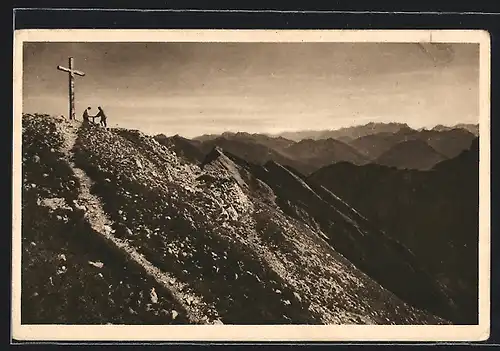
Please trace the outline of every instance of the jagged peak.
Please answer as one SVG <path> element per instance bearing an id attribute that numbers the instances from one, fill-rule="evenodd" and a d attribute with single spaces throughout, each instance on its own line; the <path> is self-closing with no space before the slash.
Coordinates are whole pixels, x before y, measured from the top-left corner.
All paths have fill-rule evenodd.
<path id="1" fill-rule="evenodd" d="M 319 198 L 318 194 L 306 183 L 306 181 L 292 171 L 286 167 L 275 161 L 271 160 L 267 162 L 266 162 L 264 166 L 264 168 L 268 169 L 276 169 L 282 172 L 287 176 L 292 178 L 302 187 L 306 189 L 315 196 Z"/>
<path id="2" fill-rule="evenodd" d="M 208 164 L 212 162 L 222 156 L 224 156 L 224 152 L 223 149 L 216 145 L 212 149 L 206 156 L 201 165 L 203 167 Z"/>

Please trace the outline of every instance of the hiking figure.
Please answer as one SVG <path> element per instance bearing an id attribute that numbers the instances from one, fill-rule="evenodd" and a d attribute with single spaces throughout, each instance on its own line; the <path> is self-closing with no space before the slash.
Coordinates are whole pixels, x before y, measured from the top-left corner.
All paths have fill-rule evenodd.
<path id="1" fill-rule="evenodd" d="M 99 106 L 98 108 L 99 112 L 93 117 L 95 118 L 100 117 L 100 124 L 106 128 L 107 126 L 107 118 L 102 108 Z"/>
<path id="2" fill-rule="evenodd" d="M 89 124 L 90 120 L 89 119 L 90 117 L 89 112 L 91 109 L 91 107 L 86 107 L 88 108 L 84 110 L 82 118 L 83 118 L 83 123 L 85 124 Z"/>

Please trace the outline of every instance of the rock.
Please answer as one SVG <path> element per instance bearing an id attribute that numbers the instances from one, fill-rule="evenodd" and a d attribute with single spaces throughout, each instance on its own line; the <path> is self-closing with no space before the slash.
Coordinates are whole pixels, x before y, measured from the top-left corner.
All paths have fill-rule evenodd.
<path id="1" fill-rule="evenodd" d="M 31 186 L 32 188 L 36 188 L 36 184 L 32 183 L 31 182 Z"/>
<path id="2" fill-rule="evenodd" d="M 102 262 L 96 261 L 98 262 L 88 261 L 89 264 L 97 268 L 103 268 L 104 264 Z"/>
<path id="3" fill-rule="evenodd" d="M 58 257 L 58 259 L 62 261 L 66 261 L 66 258 L 64 254 L 59 254 Z"/>
<path id="4" fill-rule="evenodd" d="M 31 247 L 32 246 L 36 246 L 36 243 L 34 242 L 30 242 Z"/>
<path id="5" fill-rule="evenodd" d="M 137 313 L 138 312 L 134 311 L 130 306 L 128 310 L 129 312 L 129 313 L 133 315 L 137 315 Z"/>
<path id="6" fill-rule="evenodd" d="M 158 303 L 158 297 L 155 291 L 155 288 L 153 287 L 150 292 L 151 303 L 152 302 L 154 304 Z"/>
<path id="7" fill-rule="evenodd" d="M 107 182 L 111 182 L 112 181 L 108 178 L 105 178 L 106 183 Z"/>
<path id="8" fill-rule="evenodd" d="M 59 274 L 63 274 L 66 273 L 67 269 L 66 266 L 61 266 L 57 271 L 58 276 Z"/>
<path id="9" fill-rule="evenodd" d="M 77 201 L 78 200 L 73 200 L 73 201 L 75 208 L 79 209 L 80 210 L 86 211 L 87 210 L 86 206 L 82 205 L 79 205 Z"/>
<path id="10" fill-rule="evenodd" d="M 302 302 L 302 299 L 300 295 L 296 292 L 293 293 L 296 298 L 299 302 Z"/>
<path id="11" fill-rule="evenodd" d="M 143 168 L 142 163 L 138 160 L 136 160 L 136 163 L 137 167 L 142 169 Z"/>
<path id="12" fill-rule="evenodd" d="M 214 320 L 213 323 L 215 325 L 223 325 L 224 323 L 218 319 L 216 320 Z"/>
<path id="13" fill-rule="evenodd" d="M 278 294 L 281 294 L 282 293 L 281 290 L 277 289 L 274 291 Z"/>
<path id="14" fill-rule="evenodd" d="M 33 157 L 33 161 L 36 163 L 39 163 L 40 161 L 40 157 L 38 155 L 34 155 Z"/>
<path id="15" fill-rule="evenodd" d="M 189 296 L 188 295 L 185 299 L 185 300 L 187 304 L 187 305 L 191 306 L 193 302 L 193 298 Z"/>
<path id="16" fill-rule="evenodd" d="M 174 310 L 172 310 L 171 313 L 172 318 L 174 321 L 177 317 L 178 315 L 178 312 Z"/>
<path id="17" fill-rule="evenodd" d="M 291 302 L 289 300 L 285 300 L 283 301 L 285 305 L 291 305 Z"/>

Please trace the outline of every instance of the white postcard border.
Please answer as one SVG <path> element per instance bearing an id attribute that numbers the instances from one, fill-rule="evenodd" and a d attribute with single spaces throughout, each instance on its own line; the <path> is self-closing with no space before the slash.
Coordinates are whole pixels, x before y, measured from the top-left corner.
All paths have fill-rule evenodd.
<path id="1" fill-rule="evenodd" d="M 490 37 L 488 31 L 478 30 L 191 30 L 55 29 L 18 30 L 14 32 L 13 81 L 14 108 L 13 114 L 13 181 L 12 294 L 12 338 L 19 341 L 39 340 L 62 341 L 235 341 L 451 341 L 472 341 L 487 340 L 490 330 L 490 137 Z M 45 42 L 261 42 L 360 42 L 411 43 L 478 43 L 480 48 L 480 166 L 479 279 L 479 325 L 425 326 L 392 326 L 322 325 L 318 326 L 296 325 L 248 326 L 232 325 L 195 326 L 98 325 L 21 325 L 21 210 L 22 176 L 21 136 L 23 53 L 23 42 Z"/>

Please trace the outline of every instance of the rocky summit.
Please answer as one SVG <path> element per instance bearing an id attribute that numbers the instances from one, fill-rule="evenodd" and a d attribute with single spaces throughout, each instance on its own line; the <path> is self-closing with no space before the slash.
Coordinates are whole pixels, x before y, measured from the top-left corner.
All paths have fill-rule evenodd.
<path id="1" fill-rule="evenodd" d="M 292 168 L 270 161 L 263 165 L 253 165 L 215 146 L 201 163 L 192 161 L 172 145 L 166 145 L 138 131 L 117 128 L 107 129 L 44 115 L 23 115 L 22 323 L 175 324 L 450 324 L 453 317 L 453 304 L 404 246 L 385 235 L 356 210 L 325 187 L 312 184 Z"/>

